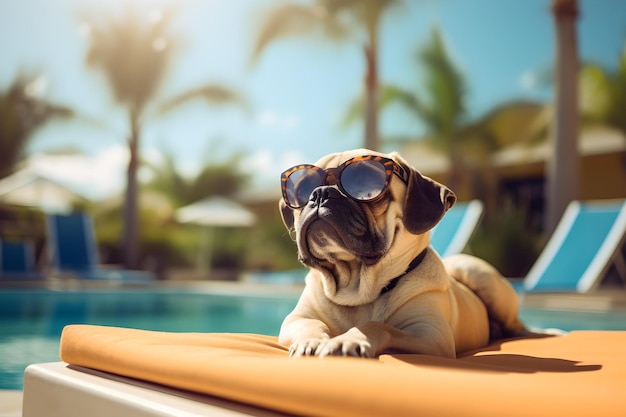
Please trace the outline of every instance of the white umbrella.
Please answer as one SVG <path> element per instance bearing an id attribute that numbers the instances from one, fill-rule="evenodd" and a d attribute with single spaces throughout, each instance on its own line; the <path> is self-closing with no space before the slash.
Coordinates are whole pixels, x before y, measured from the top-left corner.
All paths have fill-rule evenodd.
<path id="1" fill-rule="evenodd" d="M 240 227 L 245 227 L 253 225 L 256 220 L 254 214 L 240 204 L 226 198 L 220 197 L 210 197 L 176 210 L 175 216 L 177 220 L 182 223 L 194 223 L 207 226 Z"/>
<path id="2" fill-rule="evenodd" d="M 85 202 L 85 198 L 61 184 L 51 179 L 35 173 L 22 171 L 0 180 L 0 201 L 4 202 L 8 204 L 37 207 L 46 212 L 66 212 L 71 210 L 74 203 Z"/>
<path id="3" fill-rule="evenodd" d="M 192 223 L 204 226 L 197 262 L 198 271 L 203 275 L 208 275 L 211 256 L 212 227 L 247 227 L 251 226 L 255 223 L 256 219 L 255 215 L 245 207 L 231 200 L 221 197 L 209 197 L 176 210 L 175 217 L 178 222 L 185 223 Z"/>

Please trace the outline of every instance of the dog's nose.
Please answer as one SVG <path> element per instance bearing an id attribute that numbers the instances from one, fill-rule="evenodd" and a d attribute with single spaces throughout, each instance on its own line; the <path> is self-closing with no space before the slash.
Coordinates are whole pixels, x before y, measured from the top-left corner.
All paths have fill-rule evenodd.
<path id="1" fill-rule="evenodd" d="M 337 188 L 336 186 L 322 186 L 315 188 L 311 194 L 309 201 L 315 205 L 313 206 L 320 206 L 327 202 L 330 198 L 341 198 L 342 196 L 341 192 Z"/>

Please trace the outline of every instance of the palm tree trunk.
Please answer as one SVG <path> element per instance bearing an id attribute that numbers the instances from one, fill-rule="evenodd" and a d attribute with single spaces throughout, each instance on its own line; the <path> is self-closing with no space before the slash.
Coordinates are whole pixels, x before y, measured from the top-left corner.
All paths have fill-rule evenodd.
<path id="1" fill-rule="evenodd" d="M 578 198 L 579 177 L 578 134 L 578 112 L 577 95 L 578 63 L 576 28 L 576 21 L 578 14 L 577 0 L 552 0 L 552 11 L 555 21 L 557 58 L 555 80 L 555 112 L 552 129 L 552 157 L 549 163 L 547 182 L 547 189 L 546 232 L 551 233 L 555 228 L 568 203 Z"/>
<path id="2" fill-rule="evenodd" d="M 378 133 L 378 68 L 377 57 L 378 53 L 377 48 L 377 33 L 370 33 L 370 43 L 364 47 L 366 62 L 366 73 L 364 82 L 365 92 L 365 147 L 372 150 L 379 151 L 380 143 Z"/>
<path id="3" fill-rule="evenodd" d="M 125 194 L 123 220 L 122 246 L 124 253 L 124 266 L 128 269 L 134 269 L 138 267 L 138 232 L 139 228 L 138 219 L 138 197 L 137 172 L 139 165 L 139 157 L 138 153 L 139 143 L 139 128 L 138 119 L 131 110 L 130 120 L 131 131 L 129 141 L 129 160 L 127 174 L 127 184 Z"/>

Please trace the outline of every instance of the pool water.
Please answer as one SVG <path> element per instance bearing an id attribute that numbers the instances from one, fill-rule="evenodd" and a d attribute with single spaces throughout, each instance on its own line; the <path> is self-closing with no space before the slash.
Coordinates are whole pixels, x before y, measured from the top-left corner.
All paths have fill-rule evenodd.
<path id="1" fill-rule="evenodd" d="M 41 290 L 18 290 L 0 291 L 0 389 L 22 389 L 24 368 L 29 364 L 58 361 L 59 339 L 63 327 L 68 324 L 92 324 L 175 332 L 229 332 L 277 335 L 282 321 L 295 305 L 298 296 L 220 295 L 193 292 L 186 290 L 152 289 L 130 290 L 103 290 L 64 292 Z M 626 330 L 626 312 L 591 313 L 522 309 L 519 314 L 528 326 L 542 328 L 556 327 L 565 330 L 592 329 L 615 330 Z"/>
<path id="2" fill-rule="evenodd" d="M 236 296 L 204 294 L 185 291 L 157 290 L 144 290 L 59 292 L 33 290 L 0 291 L 0 389 L 22 389 L 23 372 L 27 364 L 58 361 L 59 339 L 63 327 L 69 324 L 91 324 L 175 332 L 230 332 L 278 335 L 283 318 L 295 307 L 296 297 Z"/>

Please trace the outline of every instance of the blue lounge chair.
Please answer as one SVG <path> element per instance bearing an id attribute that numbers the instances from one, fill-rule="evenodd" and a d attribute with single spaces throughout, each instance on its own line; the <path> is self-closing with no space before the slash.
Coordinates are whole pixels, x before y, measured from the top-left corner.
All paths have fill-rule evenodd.
<path id="1" fill-rule="evenodd" d="M 469 240 L 474 232 L 483 212 L 484 208 L 483 203 L 479 200 L 471 200 L 473 201 L 459 203 L 454 206 L 447 212 L 443 218 L 431 232 L 431 246 L 443 257 L 455 254 L 461 253 L 466 246 Z"/>
<path id="2" fill-rule="evenodd" d="M 41 278 L 40 274 L 36 271 L 33 251 L 32 242 L 28 241 L 8 241 L 0 239 L 0 279 L 5 280 L 28 280 Z"/>
<path id="3" fill-rule="evenodd" d="M 526 292 L 587 292 L 599 283 L 613 263 L 622 280 L 626 280 L 626 267 L 621 249 L 626 233 L 626 200 L 614 201 L 581 202 L 575 201 L 569 204 L 551 238 L 524 280 L 523 287 Z"/>
<path id="4" fill-rule="evenodd" d="M 126 282 L 148 282 L 153 280 L 153 276 L 149 272 L 102 268 L 100 266 L 91 217 L 84 213 L 75 213 L 73 214 L 50 214 L 46 216 L 46 222 L 51 260 L 52 276 L 65 277 L 72 277 L 81 279 L 104 280 Z"/>

